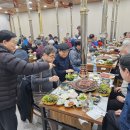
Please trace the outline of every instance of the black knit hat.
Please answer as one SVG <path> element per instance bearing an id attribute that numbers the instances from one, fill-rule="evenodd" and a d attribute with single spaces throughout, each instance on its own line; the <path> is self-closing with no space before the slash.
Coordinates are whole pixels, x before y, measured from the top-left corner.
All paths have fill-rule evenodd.
<path id="1" fill-rule="evenodd" d="M 89 37 L 89 39 L 91 39 L 95 37 L 95 35 L 94 34 L 90 34 Z"/>
<path id="2" fill-rule="evenodd" d="M 12 39 L 10 38 L 15 38 L 16 36 L 16 34 L 10 31 L 6 30 L 1 30 L 0 33 L 0 43 L 4 41 L 4 40 L 9 41 Z"/>
<path id="3" fill-rule="evenodd" d="M 68 44 L 66 43 L 61 43 L 63 44 L 59 44 L 58 47 L 59 50 L 68 50 L 69 48 Z"/>

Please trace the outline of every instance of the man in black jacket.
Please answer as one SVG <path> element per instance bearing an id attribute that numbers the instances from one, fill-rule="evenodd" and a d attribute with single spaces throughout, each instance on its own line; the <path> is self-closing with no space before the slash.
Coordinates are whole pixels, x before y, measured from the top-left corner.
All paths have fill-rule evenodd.
<path id="1" fill-rule="evenodd" d="M 68 73 L 70 73 L 74 71 L 72 66 L 70 62 L 69 55 L 68 57 L 69 51 L 69 46 L 65 43 L 63 43 L 59 45 L 58 48 L 58 54 L 57 54 L 54 62 L 55 66 L 55 70 L 57 74 L 60 79 L 61 82 L 63 82 L 67 79 L 65 79 L 65 75 Z"/>
<path id="2" fill-rule="evenodd" d="M 51 64 L 49 64 L 45 62 L 27 63 L 26 61 L 22 60 L 19 58 L 17 58 L 12 54 L 15 50 L 16 43 L 15 39 L 16 35 L 13 33 L 7 30 L 3 30 L 1 31 L 0 32 L 0 130 L 17 130 L 17 118 L 15 113 L 16 109 L 17 88 L 17 76 L 20 75 L 28 75 L 38 73 L 44 70 L 45 70 L 49 69 L 49 65 L 51 69 L 54 66 Z"/>

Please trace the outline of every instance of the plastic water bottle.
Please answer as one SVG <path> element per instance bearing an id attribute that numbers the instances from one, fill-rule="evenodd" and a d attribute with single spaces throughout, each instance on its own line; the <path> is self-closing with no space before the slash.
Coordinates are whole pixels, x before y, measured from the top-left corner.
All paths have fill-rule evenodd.
<path id="1" fill-rule="evenodd" d="M 94 62 L 94 54 L 93 56 L 92 54 L 91 59 L 92 65 Z"/>
<path id="2" fill-rule="evenodd" d="M 93 101 L 91 93 L 89 93 L 88 98 L 89 106 L 89 110 L 92 110 L 93 108 Z"/>
<path id="3" fill-rule="evenodd" d="M 96 60 L 96 56 L 94 56 L 93 61 L 93 73 L 97 73 L 97 69 Z"/>

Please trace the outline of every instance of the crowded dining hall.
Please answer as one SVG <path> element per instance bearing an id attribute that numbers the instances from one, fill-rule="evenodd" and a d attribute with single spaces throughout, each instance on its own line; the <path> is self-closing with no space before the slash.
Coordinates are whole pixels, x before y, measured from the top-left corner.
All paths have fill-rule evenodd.
<path id="1" fill-rule="evenodd" d="M 130 28 L 129 24 L 130 0 L 0 0 L 0 130 L 130 130 Z"/>

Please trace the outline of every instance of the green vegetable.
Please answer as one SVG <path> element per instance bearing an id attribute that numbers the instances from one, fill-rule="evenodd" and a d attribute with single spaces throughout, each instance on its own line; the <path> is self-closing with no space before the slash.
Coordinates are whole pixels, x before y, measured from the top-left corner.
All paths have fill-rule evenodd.
<path id="1" fill-rule="evenodd" d="M 87 98 L 87 96 L 83 93 L 82 93 L 78 96 L 78 100 L 86 100 Z"/>
<path id="2" fill-rule="evenodd" d="M 98 92 L 105 94 L 110 94 L 111 90 L 111 89 L 108 84 L 101 84 L 99 88 Z"/>
<path id="3" fill-rule="evenodd" d="M 94 56 L 95 55 L 96 56 L 100 55 L 100 52 L 95 52 Z"/>
<path id="4" fill-rule="evenodd" d="M 71 74 L 69 73 L 65 75 L 65 77 L 66 79 L 71 81 L 75 78 L 74 74 Z"/>
<path id="5" fill-rule="evenodd" d="M 57 102 L 58 98 L 56 95 L 49 94 L 51 95 L 47 95 L 43 96 L 42 101 L 43 102 L 49 103 L 53 103 Z"/>
<path id="6" fill-rule="evenodd" d="M 113 61 L 106 61 L 105 64 L 110 65 L 114 64 L 113 63 Z"/>

